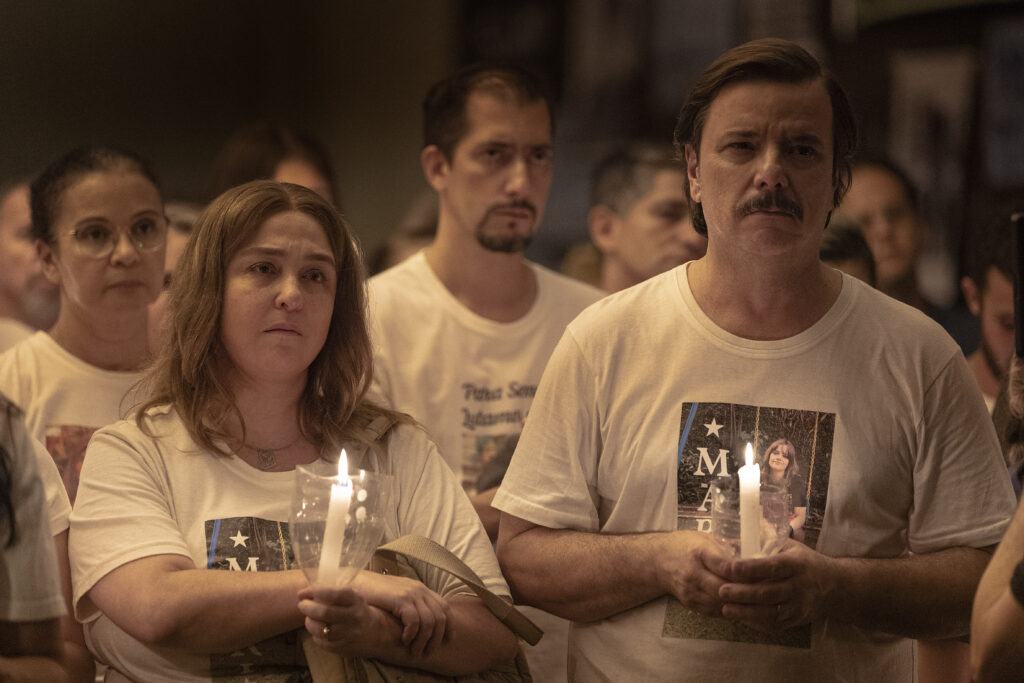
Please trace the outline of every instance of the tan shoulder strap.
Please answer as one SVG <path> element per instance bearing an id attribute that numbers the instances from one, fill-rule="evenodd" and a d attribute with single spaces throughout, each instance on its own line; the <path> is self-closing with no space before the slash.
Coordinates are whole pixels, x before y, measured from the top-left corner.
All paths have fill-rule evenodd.
<path id="1" fill-rule="evenodd" d="M 484 586 L 480 578 L 460 559 L 443 546 L 428 538 L 416 535 L 406 535 L 379 547 L 377 552 L 393 560 L 399 555 L 428 564 L 454 575 L 474 591 L 488 609 L 517 635 L 531 645 L 535 645 L 543 635 L 543 631 L 511 604 L 493 593 Z"/>
<path id="2" fill-rule="evenodd" d="M 384 415 L 380 415 L 375 418 L 364 428 L 373 441 L 381 441 L 390 429 L 396 424 L 397 420 L 392 417 Z"/>

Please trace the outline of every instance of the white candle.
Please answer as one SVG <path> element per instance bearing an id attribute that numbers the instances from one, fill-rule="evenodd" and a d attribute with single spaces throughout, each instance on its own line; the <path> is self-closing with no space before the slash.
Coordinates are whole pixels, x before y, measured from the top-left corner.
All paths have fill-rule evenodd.
<path id="1" fill-rule="evenodd" d="M 739 469 L 740 507 L 740 526 L 741 558 L 753 557 L 760 553 L 760 521 L 761 517 L 760 496 L 760 467 L 754 461 L 752 445 L 748 442 L 745 452 L 745 465 Z"/>
<path id="2" fill-rule="evenodd" d="M 332 486 L 318 569 L 318 583 L 329 586 L 335 586 L 339 578 L 343 541 L 352 492 L 351 482 L 348 473 L 347 454 L 343 449 L 339 458 L 339 467 L 337 481 Z"/>

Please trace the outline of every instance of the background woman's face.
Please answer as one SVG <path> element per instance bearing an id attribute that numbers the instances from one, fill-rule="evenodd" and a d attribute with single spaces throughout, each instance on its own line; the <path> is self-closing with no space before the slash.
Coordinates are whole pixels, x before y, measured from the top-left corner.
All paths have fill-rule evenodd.
<path id="1" fill-rule="evenodd" d="M 161 291 L 166 246 L 163 240 L 152 250 L 140 250 L 129 236 L 131 231 L 167 230 L 162 200 L 157 188 L 144 176 L 132 170 L 93 171 L 70 185 L 61 196 L 53 223 L 54 245 L 43 245 L 41 252 L 47 277 L 60 287 L 63 307 L 75 308 L 86 315 L 131 311 L 143 313 Z M 108 230 L 116 239 L 112 252 L 102 258 L 84 254 L 73 233 L 86 234 L 91 230 L 96 235 Z"/>

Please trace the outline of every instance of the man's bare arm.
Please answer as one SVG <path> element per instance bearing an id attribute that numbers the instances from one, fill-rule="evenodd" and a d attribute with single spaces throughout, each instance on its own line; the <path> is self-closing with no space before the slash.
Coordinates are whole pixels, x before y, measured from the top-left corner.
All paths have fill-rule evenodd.
<path id="1" fill-rule="evenodd" d="M 500 512 L 491 506 L 491 504 L 497 492 L 498 488 L 494 487 L 485 491 L 479 493 L 471 497 L 471 501 L 486 531 L 491 542 L 494 543 L 497 539 L 500 520 Z"/>
<path id="2" fill-rule="evenodd" d="M 722 605 L 716 596 L 723 581 L 714 571 L 723 571 L 729 560 L 728 552 L 708 534 L 685 531 L 615 535 L 551 529 L 502 513 L 498 542 L 498 557 L 517 602 L 532 605 L 573 621 L 591 621 L 608 617 L 667 594 L 673 595 L 685 605 L 703 614 L 718 614 Z"/>

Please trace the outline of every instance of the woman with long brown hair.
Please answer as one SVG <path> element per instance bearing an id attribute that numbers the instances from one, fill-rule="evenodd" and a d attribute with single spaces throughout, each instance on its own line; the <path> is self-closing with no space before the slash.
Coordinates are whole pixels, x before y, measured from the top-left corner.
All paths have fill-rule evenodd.
<path id="1" fill-rule="evenodd" d="M 769 445 L 765 452 L 761 469 L 762 485 L 772 485 L 791 495 L 790 528 L 790 536 L 801 542 L 805 536 L 804 525 L 806 521 L 807 502 L 804 479 L 799 476 L 800 470 L 794 445 L 787 438 L 780 438 Z"/>
<path id="2" fill-rule="evenodd" d="M 516 637 L 455 580 L 438 583 L 436 593 L 409 579 L 361 572 L 348 588 L 317 590 L 317 600 L 298 600 L 306 581 L 289 552 L 288 525 L 295 466 L 336 458 L 341 448 L 372 454 L 381 471 L 394 477 L 393 506 L 385 515 L 385 540 L 410 532 L 426 536 L 456 552 L 496 593 L 508 594 L 486 535 L 470 504 L 432 444 L 408 419 L 365 401 L 373 363 L 365 323 L 365 298 L 358 250 L 338 212 L 314 192 L 295 185 L 256 181 L 225 192 L 199 216 L 170 290 L 169 337 L 144 385 L 148 397 L 133 418 L 98 432 L 91 443 L 72 520 L 71 547 L 76 609 L 95 655 L 119 676 L 139 680 L 206 680 L 247 673 L 305 677 L 305 664 L 297 654 L 295 630 L 305 626 L 322 645 L 351 654 L 449 674 L 478 672 L 515 656 Z M 399 421 L 383 445 L 366 428 L 378 416 Z M 343 613 L 345 618 L 332 623 L 325 616 Z"/>

